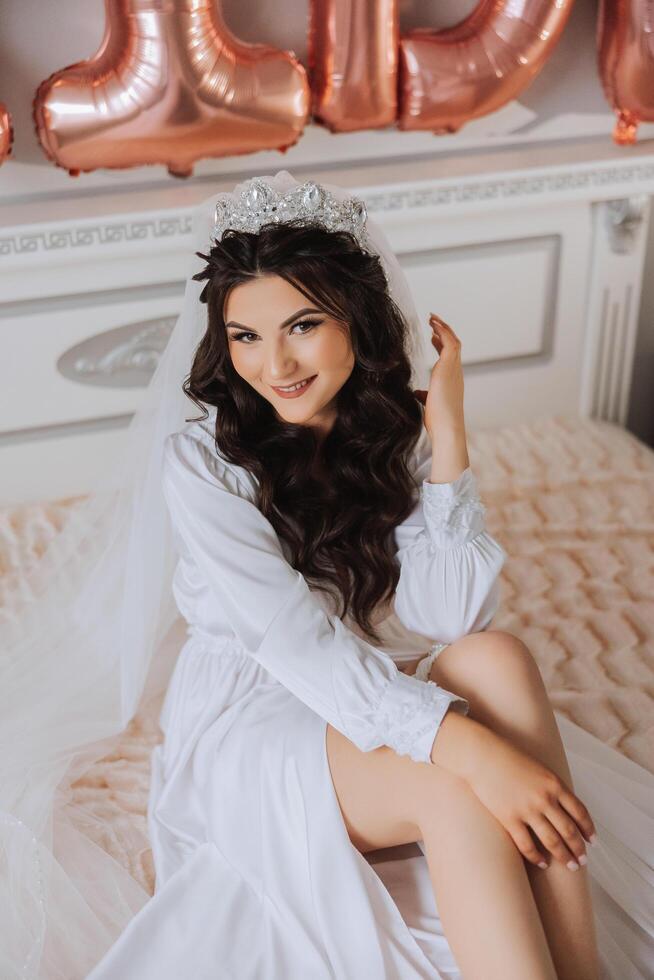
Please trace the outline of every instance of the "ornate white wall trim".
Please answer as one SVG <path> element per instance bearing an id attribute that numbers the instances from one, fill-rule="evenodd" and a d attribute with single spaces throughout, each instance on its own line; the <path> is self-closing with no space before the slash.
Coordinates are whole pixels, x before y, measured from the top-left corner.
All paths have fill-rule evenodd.
<path id="1" fill-rule="evenodd" d="M 151 241 L 163 238 L 183 239 L 191 235 L 192 221 L 190 214 L 180 214 L 167 217 L 138 218 L 125 220 L 97 221 L 90 223 L 71 224 L 19 231 L 13 234 L 3 234 L 0 238 L 0 256 L 34 254 L 66 250 L 87 249 L 93 246 L 118 245 L 125 243 Z"/>
<path id="2" fill-rule="evenodd" d="M 445 207 L 464 203 L 495 202 L 525 200 L 536 204 L 539 197 L 549 201 L 570 192 L 574 193 L 575 201 L 585 196 L 590 200 L 612 195 L 611 188 L 629 186 L 634 189 L 641 188 L 650 192 L 654 191 L 654 153 L 653 159 L 641 164 L 626 164 L 580 168 L 570 168 L 563 172 L 532 174 L 509 174 L 503 176 L 444 183 L 434 179 L 433 185 L 421 187 L 411 186 L 367 195 L 366 200 L 371 211 L 388 212 L 400 209 L 422 209 L 426 207 Z"/>
<path id="3" fill-rule="evenodd" d="M 364 195 L 371 213 L 392 219 L 398 213 L 414 212 L 421 214 L 432 209 L 440 216 L 507 206 L 553 204 L 566 199 L 593 202 L 642 194 L 654 194 L 654 149 L 650 155 L 633 160 L 579 163 L 466 176 L 456 180 L 435 176 L 427 181 L 400 180 L 385 184 L 352 186 L 352 192 Z M 192 238 L 191 208 L 163 207 L 144 212 L 136 207 L 129 215 L 9 226 L 0 231 L 0 273 L 4 263 L 30 264 L 34 257 L 57 254 L 64 263 L 69 258 L 93 258 L 105 252 L 136 252 L 148 243 L 155 250 L 185 249 Z M 208 196 L 206 185 L 197 185 L 197 201 Z M 338 184 L 340 175 L 336 171 L 331 179 Z M 410 164 L 405 163 L 401 172 L 405 175 Z M 112 205 L 107 197 L 107 209 Z"/>
<path id="4" fill-rule="evenodd" d="M 647 237 L 649 212 L 647 199 L 639 195 L 633 198 L 613 199 L 597 203 L 593 206 L 594 248 L 587 293 L 585 358 L 582 370 L 580 406 L 582 413 L 621 425 L 626 423 L 636 341 Z"/>

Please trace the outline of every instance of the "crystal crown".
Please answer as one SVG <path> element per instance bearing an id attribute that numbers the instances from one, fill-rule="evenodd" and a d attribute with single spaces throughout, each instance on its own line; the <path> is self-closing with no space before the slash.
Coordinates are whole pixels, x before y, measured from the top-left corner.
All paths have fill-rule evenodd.
<path id="1" fill-rule="evenodd" d="M 300 219 L 309 224 L 318 224 L 328 230 L 344 230 L 350 232 L 363 250 L 373 251 L 366 232 L 367 208 L 363 201 L 354 197 L 339 200 L 328 190 L 316 182 L 309 180 L 285 192 L 278 192 L 261 178 L 251 178 L 238 196 L 228 193 L 218 196 L 212 239 L 217 243 L 228 228 L 257 233 L 263 225 L 270 222 L 281 223 Z"/>

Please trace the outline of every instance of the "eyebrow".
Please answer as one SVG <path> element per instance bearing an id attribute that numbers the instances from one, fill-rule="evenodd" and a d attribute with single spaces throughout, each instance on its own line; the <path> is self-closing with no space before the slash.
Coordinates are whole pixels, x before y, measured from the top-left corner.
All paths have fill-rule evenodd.
<path id="1" fill-rule="evenodd" d="M 306 307 L 290 316 L 280 324 L 279 329 L 282 329 L 299 317 L 308 313 L 321 313 L 322 311 L 316 308 Z M 249 331 L 250 332 L 256 332 L 245 326 L 234 321 L 231 321 L 225 324 L 226 329 L 232 328 L 236 328 Z"/>

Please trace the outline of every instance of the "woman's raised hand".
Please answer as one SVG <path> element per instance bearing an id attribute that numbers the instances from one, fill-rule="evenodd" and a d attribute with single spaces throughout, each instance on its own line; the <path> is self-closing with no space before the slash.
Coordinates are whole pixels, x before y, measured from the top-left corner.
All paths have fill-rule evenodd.
<path id="1" fill-rule="evenodd" d="M 433 438 L 438 429 L 448 428 L 464 430 L 464 391 L 463 372 L 461 362 L 461 342 L 450 326 L 433 312 L 430 316 L 430 326 L 432 330 L 432 343 L 440 356 L 432 368 L 428 391 L 416 390 L 415 395 L 425 405 L 424 423 L 429 435 Z"/>
<path id="2" fill-rule="evenodd" d="M 505 828 L 524 857 L 534 864 L 542 866 L 542 862 L 549 864 L 548 853 L 567 867 L 570 861 L 579 862 L 586 852 L 585 840 L 589 840 L 595 832 L 594 824 L 586 807 L 557 774 L 495 732 L 485 726 L 482 735 L 478 741 L 474 754 L 474 761 L 465 779 L 480 800 Z M 537 838 L 535 843 L 529 828 Z"/>

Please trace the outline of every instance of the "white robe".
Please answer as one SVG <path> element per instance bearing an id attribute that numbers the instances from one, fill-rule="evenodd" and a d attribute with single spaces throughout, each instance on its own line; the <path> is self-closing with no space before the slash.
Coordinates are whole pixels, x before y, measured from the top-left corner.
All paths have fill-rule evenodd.
<path id="1" fill-rule="evenodd" d="M 453 483 L 430 484 L 431 444 L 424 429 L 411 463 L 420 495 L 412 514 L 394 532 L 401 572 L 392 612 L 382 621 L 383 647 L 372 646 L 354 623 L 340 620 L 323 592 L 310 590 L 303 576 L 290 565 L 275 530 L 255 505 L 257 486 L 252 474 L 217 455 L 213 438 L 214 409 L 207 421 L 189 423 L 165 443 L 164 490 L 180 555 L 173 586 L 179 611 L 189 624 L 188 637 L 176 663 L 160 718 L 165 740 L 153 751 L 148 823 L 156 872 L 155 892 L 87 980 L 223 980 L 300 980 L 372 978 L 413 980 L 460 976 L 440 923 L 424 857 L 386 865 L 386 883 L 349 841 L 332 782 L 325 747 L 327 721 L 365 752 L 384 745 L 425 764 L 447 710 L 468 712 L 468 702 L 454 693 L 402 673 L 396 665 L 425 653 L 434 639 L 446 643 L 488 626 L 498 605 L 498 575 L 507 556 L 486 530 L 474 475 L 468 467 Z M 403 916 L 394 897 L 409 889 L 411 914 Z"/>

